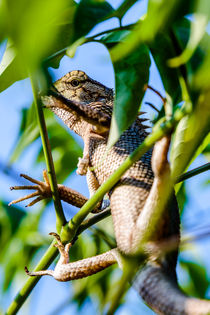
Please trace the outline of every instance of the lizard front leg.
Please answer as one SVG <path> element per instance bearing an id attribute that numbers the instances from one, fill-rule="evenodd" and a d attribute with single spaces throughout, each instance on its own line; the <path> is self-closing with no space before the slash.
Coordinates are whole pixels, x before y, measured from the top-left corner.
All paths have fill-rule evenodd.
<path id="1" fill-rule="evenodd" d="M 8 204 L 10 205 L 15 204 L 24 200 L 27 200 L 33 197 L 37 197 L 31 202 L 26 206 L 31 206 L 35 204 L 41 200 L 47 199 L 52 197 L 52 194 L 49 181 L 46 170 L 44 170 L 43 173 L 44 182 L 34 179 L 27 175 L 23 174 L 20 175 L 23 177 L 36 185 L 33 185 L 14 186 L 9 189 L 14 190 L 36 190 L 36 191 L 32 193 L 13 201 Z M 87 198 L 78 192 L 74 190 L 63 185 L 58 185 L 58 187 L 59 197 L 64 201 L 79 208 L 80 208 L 87 202 L 88 198 Z"/>
<path id="2" fill-rule="evenodd" d="M 56 238 L 57 242 L 54 246 L 58 248 L 61 256 L 54 270 L 45 270 L 33 272 L 28 271 L 27 267 L 25 267 L 25 272 L 30 276 L 41 276 L 46 275 L 53 276 L 56 280 L 61 281 L 68 281 L 85 277 L 92 275 L 118 262 L 120 263 L 120 255 L 117 250 L 118 249 L 113 249 L 99 255 L 81 260 L 75 262 L 69 263 L 69 250 L 71 246 L 71 243 L 69 243 L 64 246 L 61 241 L 59 235 L 55 233 L 49 233 Z"/>
<path id="3" fill-rule="evenodd" d="M 80 160 L 78 161 L 76 173 L 79 175 L 86 175 L 87 173 L 90 162 L 89 153 L 90 138 L 91 130 L 92 126 L 89 126 L 85 132 L 85 134 L 83 138 L 84 142 L 83 157 L 78 159 Z"/>

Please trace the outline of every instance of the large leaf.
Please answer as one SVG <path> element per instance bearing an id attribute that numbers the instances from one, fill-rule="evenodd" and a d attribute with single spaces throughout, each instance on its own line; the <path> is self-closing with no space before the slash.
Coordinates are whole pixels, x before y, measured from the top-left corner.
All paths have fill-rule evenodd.
<path id="1" fill-rule="evenodd" d="M 105 1 L 91 0 L 81 0 L 78 6 L 75 14 L 74 25 L 75 32 L 74 34 L 74 38 L 76 39 L 87 34 L 96 24 L 103 20 L 107 17 L 113 12 L 113 8 L 112 7 L 109 3 Z"/>
<path id="2" fill-rule="evenodd" d="M 118 139 L 123 132 L 130 126 L 135 119 L 139 110 L 139 108 L 145 92 L 144 89 L 145 84 L 148 83 L 149 75 L 150 62 L 149 50 L 146 45 L 140 45 L 133 53 L 122 60 L 113 63 L 114 68 L 115 72 L 115 88 L 116 94 L 113 114 L 110 133 L 109 141 L 108 145 L 110 146 L 114 144 Z M 127 35 L 129 31 L 119 31 L 110 34 L 102 38 L 101 41 L 103 43 L 110 49 L 119 42 L 124 40 Z M 111 56 L 112 59 L 112 53 Z"/>
<path id="3" fill-rule="evenodd" d="M 65 50 L 59 53 L 57 52 L 67 47 L 71 42 L 73 38 L 73 20 L 76 4 L 73 0 L 64 0 L 58 1 L 54 0 L 40 1 L 42 0 L 34 1 L 19 0 L 21 1 L 10 1 L 8 4 L 8 9 L 6 12 L 7 25 L 6 34 L 10 40 L 2 60 L 0 67 L 0 91 L 4 90 L 15 82 L 28 76 L 28 70 L 40 67 L 44 58 L 48 57 L 47 64 L 49 66 L 57 66 L 65 51 Z"/>

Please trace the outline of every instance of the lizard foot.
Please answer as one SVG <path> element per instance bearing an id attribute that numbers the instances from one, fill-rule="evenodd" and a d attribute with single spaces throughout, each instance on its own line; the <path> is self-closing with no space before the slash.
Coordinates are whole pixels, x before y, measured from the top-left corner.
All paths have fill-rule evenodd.
<path id="1" fill-rule="evenodd" d="M 53 245 L 54 247 L 58 248 L 59 251 L 61 256 L 59 260 L 59 264 L 61 265 L 70 263 L 69 262 L 69 250 L 72 245 L 71 243 L 68 243 L 64 246 L 58 234 L 54 232 L 52 232 L 48 234 L 51 235 L 56 239 L 57 243 Z M 25 271 L 28 276 L 40 276 L 47 275 L 54 276 L 55 272 L 56 271 L 50 270 L 41 270 L 32 272 L 31 273 L 25 265 Z"/>
<path id="2" fill-rule="evenodd" d="M 78 169 L 77 167 L 76 173 L 79 175 L 86 175 L 89 164 L 89 157 L 82 157 L 84 158 L 79 158 L 79 161 L 77 165 Z"/>
<path id="3" fill-rule="evenodd" d="M 72 242 L 68 243 L 64 246 L 61 240 L 59 235 L 58 234 L 54 232 L 51 232 L 48 234 L 54 236 L 55 240 L 56 238 L 57 243 L 53 245 L 54 247 L 58 248 L 59 252 L 60 252 L 61 256 L 63 259 L 62 263 L 66 263 L 65 264 L 69 262 L 69 250 L 72 245 Z"/>
<path id="4" fill-rule="evenodd" d="M 31 206 L 35 204 L 41 200 L 48 198 L 50 198 L 52 194 L 51 191 L 50 185 L 46 170 L 43 170 L 43 174 L 44 182 L 39 181 L 28 176 L 29 175 L 21 174 L 20 176 L 35 184 L 36 185 L 30 185 L 14 186 L 9 188 L 12 190 L 36 190 L 36 191 L 23 197 L 17 199 L 10 202 L 9 205 L 9 206 L 31 198 L 36 197 L 33 201 L 29 203 L 26 207 Z"/>

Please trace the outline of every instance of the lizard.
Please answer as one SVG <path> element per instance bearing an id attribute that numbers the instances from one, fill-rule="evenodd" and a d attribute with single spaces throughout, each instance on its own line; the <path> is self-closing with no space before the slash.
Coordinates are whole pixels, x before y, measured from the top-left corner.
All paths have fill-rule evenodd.
<path id="1" fill-rule="evenodd" d="M 79 160 L 77 174 L 86 175 L 91 198 L 97 189 L 145 139 L 148 134 L 142 117 L 137 117 L 131 126 L 121 135 L 119 139 L 108 152 L 106 148 L 109 132 L 109 128 L 113 109 L 114 95 L 113 90 L 92 79 L 82 71 L 77 70 L 70 72 L 54 83 L 54 89 L 48 95 L 43 97 L 43 104 L 56 114 L 71 129 L 81 136 L 84 141 L 83 157 Z M 145 204 L 154 200 L 157 193 L 156 189 L 162 179 L 164 172 L 169 172 L 170 167 L 167 158 L 167 154 L 170 141 L 169 137 L 165 137 L 156 143 L 154 149 L 150 150 L 125 173 L 114 187 L 108 193 L 110 202 L 117 247 L 99 255 L 74 262 L 69 262 L 69 251 L 71 242 L 64 246 L 56 233 L 51 233 L 56 239 L 60 254 L 60 258 L 54 270 L 44 270 L 30 273 L 26 267 L 26 273 L 30 276 L 50 275 L 59 281 L 67 281 L 89 276 L 106 268 L 115 263 L 121 264 L 121 255 L 134 256 L 138 248 L 139 234 L 138 226 Z M 136 277 L 134 284 L 144 301 L 155 311 L 159 314 L 177 315 L 182 314 L 197 315 L 210 313 L 210 305 L 208 301 L 187 297 L 179 288 L 177 283 L 176 268 L 178 251 L 177 250 L 158 257 L 148 258 Z M 179 238 L 180 230 L 179 210 L 174 194 L 168 203 L 160 223 L 154 236 L 154 241 L 166 240 L 174 236 Z M 48 178 L 44 171 L 44 183 L 23 174 L 26 179 L 36 184 L 35 185 L 17 186 L 11 187 L 11 189 L 36 189 L 36 192 L 12 201 L 10 205 L 32 197 L 37 197 L 28 205 L 31 206 L 43 199 L 51 197 L 51 192 Z M 58 185 L 59 196 L 63 200 L 78 207 L 82 206 L 87 200 L 87 198 L 71 189 L 62 185 Z M 98 204 L 95 211 L 102 211 L 102 204 Z"/>

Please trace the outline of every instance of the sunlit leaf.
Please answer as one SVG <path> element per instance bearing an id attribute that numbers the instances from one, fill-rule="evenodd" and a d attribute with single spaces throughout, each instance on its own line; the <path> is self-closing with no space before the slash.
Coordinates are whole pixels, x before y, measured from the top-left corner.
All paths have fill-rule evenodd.
<path id="1" fill-rule="evenodd" d="M 2 91 L 17 81 L 22 79 L 28 76 L 28 69 L 33 68 L 40 67 L 44 59 L 48 57 L 47 65 L 57 67 L 61 58 L 65 55 L 65 50 L 60 53 L 57 51 L 64 49 L 71 43 L 73 36 L 73 20 L 76 4 L 73 0 L 63 0 L 59 1 L 53 0 L 41 1 L 41 0 L 29 2 L 25 0 L 17 1 L 10 1 L 8 4 L 8 8 L 6 18 L 9 26 L 7 30 L 7 35 L 10 40 L 0 65 L 0 91 Z"/>

